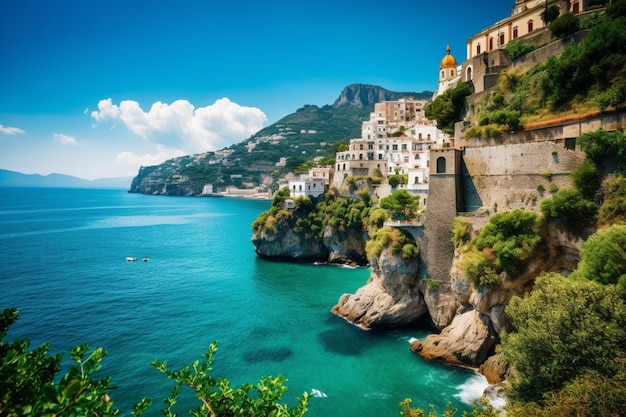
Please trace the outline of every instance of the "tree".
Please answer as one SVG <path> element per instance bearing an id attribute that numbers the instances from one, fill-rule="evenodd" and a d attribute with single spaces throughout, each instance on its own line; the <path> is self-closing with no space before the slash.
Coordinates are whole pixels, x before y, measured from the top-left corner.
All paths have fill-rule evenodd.
<path id="1" fill-rule="evenodd" d="M 554 5 L 547 6 L 547 1 L 546 3 L 546 9 L 540 13 L 540 16 L 544 24 L 548 25 L 558 19 L 560 13 L 560 9 L 558 5 L 552 4 Z"/>
<path id="2" fill-rule="evenodd" d="M 380 207 L 386 210 L 391 214 L 393 218 L 398 219 L 400 218 L 406 220 L 414 219 L 419 208 L 419 196 L 414 196 L 406 190 L 401 189 L 388 196 L 380 200 Z"/>
<path id="3" fill-rule="evenodd" d="M 611 227 L 592 236 L 583 243 L 580 253 L 580 262 L 576 271 L 572 274 L 574 278 L 584 279 L 598 282 L 605 285 L 617 285 L 622 294 L 626 295 L 626 225 L 612 225 Z"/>
<path id="4" fill-rule="evenodd" d="M 623 300 L 614 287 L 607 287 L 589 282 L 573 282 L 556 273 L 550 273 L 537 278 L 533 291 L 525 297 L 514 297 L 505 310 L 513 323 L 513 332 L 503 332 L 500 349 L 506 360 L 515 370 L 510 397 L 515 400 L 542 402 L 545 393 L 558 390 L 576 378 L 595 371 L 609 378 L 624 370 L 622 362 L 626 354 L 626 307 Z"/>
<path id="5" fill-rule="evenodd" d="M 456 87 L 446 90 L 443 94 L 438 96 L 434 101 L 425 106 L 425 116 L 431 120 L 437 120 L 437 127 L 447 133 L 454 133 L 454 125 L 457 121 L 461 121 L 466 109 L 466 97 L 472 94 L 472 89 L 468 83 L 460 82 Z"/>

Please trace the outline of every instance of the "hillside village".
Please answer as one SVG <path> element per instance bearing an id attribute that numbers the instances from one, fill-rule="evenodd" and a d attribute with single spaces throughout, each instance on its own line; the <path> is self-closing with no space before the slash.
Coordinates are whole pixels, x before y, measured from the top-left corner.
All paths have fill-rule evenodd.
<path id="1" fill-rule="evenodd" d="M 470 37 L 467 42 L 466 59 L 459 64 L 448 46 L 439 65 L 438 84 L 432 99 L 403 98 L 395 101 L 384 101 L 375 104 L 375 109 L 367 121 L 362 122 L 361 137 L 351 139 L 348 149 L 337 153 L 335 166 L 312 167 L 308 174 L 282 181 L 282 187 L 288 187 L 292 197 L 318 196 L 330 188 L 336 187 L 343 192 L 347 191 L 349 178 L 369 178 L 374 180 L 374 193 L 382 198 L 399 187 L 420 196 L 422 208 L 427 207 L 430 174 L 446 173 L 442 150 L 461 150 L 511 143 L 552 141 L 550 153 L 562 148 L 574 151 L 576 137 L 585 132 L 597 129 L 599 124 L 609 130 L 626 127 L 624 120 L 603 123 L 601 118 L 591 118 L 585 123 L 562 124 L 557 121 L 551 128 L 524 129 L 516 134 L 512 132 L 505 139 L 486 141 L 465 137 L 464 130 L 473 124 L 466 119 L 456 124 L 454 132 L 445 133 L 437 127 L 437 121 L 426 118 L 424 108 L 435 99 L 462 82 L 470 83 L 474 91 L 468 98 L 469 103 L 477 103 L 484 94 L 497 85 L 498 76 L 507 69 L 522 69 L 562 52 L 566 41 L 551 39 L 551 34 L 541 17 L 547 6 L 547 2 L 534 0 L 516 0 L 511 14 Z M 508 43 L 517 40 L 544 46 L 514 61 L 509 58 L 505 49 Z M 558 6 L 561 14 L 569 10 L 581 20 L 598 9 L 588 10 L 590 1 L 550 2 Z M 561 186 L 565 184 L 559 177 L 566 176 L 572 164 L 562 163 L 554 167 L 555 181 Z M 519 192 L 527 198 L 536 200 L 535 185 Z M 398 186 L 389 186 L 388 179 L 397 175 L 406 176 Z M 510 208 L 511 196 L 492 200 L 486 209 L 507 201 Z M 470 211 L 486 206 L 475 201 L 458 211 Z M 543 161 L 537 169 L 544 172 Z M 505 164 L 505 155 L 499 155 Z M 447 167 L 456 166 L 451 162 Z M 579 36 L 572 41 L 580 41 Z"/>

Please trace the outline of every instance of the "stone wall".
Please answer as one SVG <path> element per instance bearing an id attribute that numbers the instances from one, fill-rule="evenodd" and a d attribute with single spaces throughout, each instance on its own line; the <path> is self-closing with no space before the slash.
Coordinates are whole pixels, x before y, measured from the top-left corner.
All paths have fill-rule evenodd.
<path id="1" fill-rule="evenodd" d="M 521 57 L 512 62 L 512 66 L 514 69 L 525 70 L 539 63 L 545 62 L 549 56 L 559 56 L 568 44 L 573 43 L 580 45 L 584 40 L 588 34 L 590 30 L 583 30 L 573 34 L 544 46 Z"/>
<path id="2" fill-rule="evenodd" d="M 543 142 L 512 144 L 479 148 L 466 148 L 463 152 L 463 162 L 461 170 L 461 185 L 463 192 L 464 207 L 459 212 L 471 212 L 481 210 L 493 212 L 523 208 L 529 210 L 538 210 L 542 199 L 551 196 L 550 190 L 571 185 L 570 173 L 586 158 L 582 152 L 566 149 L 563 145 L 550 141 Z M 544 191 L 537 190 L 539 185 L 543 186 Z"/>

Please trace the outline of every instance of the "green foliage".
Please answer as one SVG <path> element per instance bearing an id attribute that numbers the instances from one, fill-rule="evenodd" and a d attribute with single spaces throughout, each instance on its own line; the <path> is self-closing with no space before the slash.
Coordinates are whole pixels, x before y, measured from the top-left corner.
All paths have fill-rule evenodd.
<path id="1" fill-rule="evenodd" d="M 404 417 L 439 417 L 440 415 L 432 404 L 431 409 L 428 414 L 421 408 L 412 408 L 411 406 L 412 400 L 408 398 L 400 402 L 401 412 L 400 410 L 400 415 Z M 461 417 L 497 417 L 498 415 L 495 409 L 484 400 L 481 399 L 480 404 L 472 404 L 472 412 L 463 412 Z M 454 408 L 449 402 L 442 412 L 441 417 L 455 417 L 459 409 Z"/>
<path id="2" fill-rule="evenodd" d="M 499 280 L 499 275 L 493 262 L 486 257 L 483 252 L 479 252 L 475 248 L 464 253 L 459 267 L 464 271 L 466 277 L 475 287 L 486 286 L 492 286 L 497 284 Z"/>
<path id="3" fill-rule="evenodd" d="M 624 368 L 619 362 L 625 358 L 626 336 L 626 307 L 618 292 L 612 287 L 604 287 L 594 283 L 569 281 L 553 272 L 537 278 L 534 290 L 524 298 L 514 297 L 505 310 L 513 322 L 514 332 L 502 334 L 501 350 L 506 360 L 515 370 L 510 397 L 514 400 L 543 402 L 545 393 L 561 389 L 568 383 L 591 372 L 597 372 L 607 377 L 618 375 Z"/>
<path id="4" fill-rule="evenodd" d="M 279 402 L 287 390 L 284 384 L 286 378 L 279 376 L 262 377 L 256 385 L 246 383 L 236 388 L 231 387 L 230 382 L 224 378 L 216 378 L 211 375 L 213 356 L 217 350 L 217 342 L 213 342 L 203 356 L 204 361 L 195 361 L 192 365 L 188 365 L 179 371 L 173 371 L 167 368 L 167 362 L 155 360 L 151 365 L 177 383 L 172 390 L 172 396 L 164 401 L 167 407 L 162 411 L 165 416 L 173 416 L 177 415 L 172 409 L 182 388 L 186 387 L 192 390 L 200 403 L 199 407 L 193 411 L 193 415 L 207 417 L 226 416 L 263 416 L 280 417 L 301 416 L 305 414 L 311 394 L 305 393 L 298 398 L 295 407 Z"/>
<path id="5" fill-rule="evenodd" d="M 101 363 L 107 352 L 99 348 L 90 352 L 87 345 L 75 347 L 70 354 L 74 363 L 64 375 L 58 375 L 61 362 L 61 354 L 48 356 L 49 344 L 44 344 L 39 347 L 29 351 L 30 342 L 26 340 L 15 340 L 12 344 L 4 341 L 9 327 L 20 318 L 16 309 L 12 308 L 0 312 L 0 415 L 7 416 L 31 415 L 36 416 L 52 416 L 56 415 L 69 416 L 117 416 L 120 410 L 114 409 L 109 394 L 112 388 L 110 384 L 111 378 L 95 379 L 93 374 L 101 368 Z"/>
<path id="6" fill-rule="evenodd" d="M 380 203 L 380 207 L 388 211 L 392 218 L 397 219 L 409 220 L 415 218 L 419 209 L 419 203 L 420 199 L 419 196 L 412 195 L 411 193 L 404 189 L 399 189 L 392 194 L 381 199 Z"/>
<path id="7" fill-rule="evenodd" d="M 619 131 L 608 132 L 599 128 L 599 130 L 583 134 L 577 138 L 577 143 L 590 159 L 599 167 L 606 171 L 611 171 L 619 167 L 626 170 L 626 135 L 623 131 Z"/>
<path id="8" fill-rule="evenodd" d="M 505 49 L 511 61 L 513 61 L 522 56 L 536 49 L 536 47 L 529 45 L 525 43 L 521 40 L 514 40 L 506 44 Z"/>
<path id="9" fill-rule="evenodd" d="M 583 197 L 589 200 L 593 200 L 600 187 L 602 173 L 591 159 L 587 158 L 576 168 L 570 174 L 576 188 L 576 189 L 580 191 Z"/>
<path id="10" fill-rule="evenodd" d="M 501 132 L 496 126 L 488 124 L 483 126 L 473 126 L 465 130 L 465 136 L 471 138 L 479 138 L 486 139 L 493 138 L 499 136 Z"/>
<path id="11" fill-rule="evenodd" d="M 552 197 L 542 200 L 540 207 L 541 212 L 546 219 L 558 219 L 561 223 L 572 231 L 579 232 L 591 225 L 595 222 L 597 207 L 593 202 L 585 199 L 580 191 L 570 187 L 566 187 L 555 193 Z"/>
<path id="12" fill-rule="evenodd" d="M 513 211 L 495 214 L 483 228 L 476 239 L 475 244 L 478 250 L 489 248 L 495 252 L 495 266 L 500 270 L 504 270 L 511 278 L 523 272 L 525 262 L 542 242 L 542 238 L 539 232 L 540 220 L 535 213 L 518 209 Z"/>
<path id="13" fill-rule="evenodd" d="M 601 188 L 601 192 L 603 201 L 598 213 L 598 222 L 600 225 L 619 224 L 626 224 L 626 178 L 619 175 L 609 175 L 604 181 Z"/>
<path id="14" fill-rule="evenodd" d="M 419 250 L 415 244 L 414 240 L 408 233 L 396 228 L 389 227 L 385 227 L 375 231 L 366 243 L 366 252 L 368 259 L 377 259 L 381 254 L 383 249 L 389 247 L 394 255 L 400 255 L 404 258 L 415 258 L 419 255 Z"/>
<path id="15" fill-rule="evenodd" d="M 388 181 L 389 185 L 393 188 L 397 188 L 400 185 L 406 185 L 408 182 L 408 174 L 394 174 L 396 175 L 391 175 L 388 177 Z"/>
<path id="16" fill-rule="evenodd" d="M 568 12 L 560 16 L 549 24 L 549 29 L 554 36 L 559 38 L 567 36 L 576 32 L 579 30 L 579 20 L 577 16 L 570 12 Z"/>
<path id="17" fill-rule="evenodd" d="M 457 121 L 461 121 L 466 110 L 466 97 L 472 94 L 472 89 L 468 83 L 460 82 L 456 87 L 446 90 L 443 94 L 438 96 L 424 108 L 425 116 L 430 120 L 437 120 L 437 127 L 446 133 L 454 133 L 454 125 Z"/>
<path id="18" fill-rule="evenodd" d="M 388 217 L 387 211 L 381 208 L 378 208 L 373 210 L 370 214 L 369 219 L 369 226 L 374 230 L 382 227 L 385 221 Z"/>
<path id="19" fill-rule="evenodd" d="M 70 417 L 97 416 L 107 417 L 120 415 L 120 410 L 114 408 L 109 393 L 114 387 L 110 386 L 111 377 L 94 380 L 94 375 L 101 367 L 106 351 L 98 348 L 90 352 L 87 345 L 75 346 L 70 355 L 75 364 L 63 375 L 58 375 L 62 355 L 47 356 L 49 345 L 45 344 L 28 352 L 29 340 L 17 340 L 12 343 L 4 342 L 9 326 L 19 319 L 16 309 L 5 309 L 0 315 L 0 416 L 66 416 Z M 226 378 L 211 376 L 213 356 L 217 349 L 217 342 L 213 342 L 204 356 L 205 362 L 196 361 L 179 371 L 171 371 L 165 362 L 155 360 L 152 365 L 176 383 L 169 398 L 164 399 L 166 407 L 160 411 L 166 416 L 172 417 L 178 415 L 173 409 L 182 388 L 191 388 L 199 402 L 199 406 L 189 414 L 200 417 L 258 416 L 279 417 L 302 417 L 306 412 L 311 394 L 305 393 L 296 399 L 296 404 L 292 406 L 279 402 L 287 390 L 284 384 L 286 380 L 283 376 L 262 377 L 256 385 L 244 384 L 234 389 Z M 144 399 L 135 405 L 132 415 L 140 417 L 151 404 L 150 400 Z"/>
<path id="20" fill-rule="evenodd" d="M 451 241 L 455 247 L 459 247 L 470 242 L 472 235 L 473 226 L 471 222 L 463 218 L 459 217 L 455 217 L 452 222 Z"/>
<path id="21" fill-rule="evenodd" d="M 548 25 L 555 21 L 559 19 L 560 7 L 554 4 L 549 6 L 539 14 L 544 24 Z"/>
<path id="22" fill-rule="evenodd" d="M 525 404 L 516 404 L 507 410 L 507 417 L 525 417 L 530 415 L 538 417 L 568 417 L 572 416 L 581 417 L 614 416 L 621 416 L 626 408 L 626 375 L 622 374 L 610 378 L 594 373 L 590 373 L 568 382 L 561 390 L 546 394 L 545 405 L 541 407 L 535 403 Z"/>
<path id="23" fill-rule="evenodd" d="M 573 278 L 599 282 L 604 285 L 617 285 L 622 294 L 626 296 L 626 225 L 612 225 L 607 229 L 589 237 L 583 244 L 580 253 L 580 262 L 577 268 L 572 275 Z"/>

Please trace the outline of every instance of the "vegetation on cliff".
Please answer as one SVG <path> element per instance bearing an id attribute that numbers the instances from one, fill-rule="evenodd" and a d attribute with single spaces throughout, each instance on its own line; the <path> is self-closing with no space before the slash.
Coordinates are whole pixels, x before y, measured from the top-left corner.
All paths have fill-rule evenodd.
<path id="1" fill-rule="evenodd" d="M 456 87 L 448 89 L 442 94 L 436 97 L 432 102 L 425 106 L 424 111 L 427 118 L 431 120 L 437 120 L 437 127 L 446 133 L 454 133 L 454 124 L 462 119 L 467 109 L 466 98 L 473 93 L 473 89 L 469 84 L 461 81 Z"/>
<path id="2" fill-rule="evenodd" d="M 543 240 L 539 230 L 541 223 L 541 219 L 536 213 L 519 209 L 513 211 L 499 213 L 491 217 L 475 239 L 471 240 L 471 223 L 459 217 L 454 220 L 451 236 L 451 240 L 457 249 L 462 250 L 460 266 L 468 280 L 473 283 L 475 287 L 497 285 L 501 272 L 506 272 L 508 278 L 514 278 L 523 272 L 525 268 L 525 264 Z"/>
<path id="3" fill-rule="evenodd" d="M 467 137 L 493 137 L 503 131 L 517 130 L 519 126 L 548 119 L 554 119 L 556 114 L 565 117 L 613 108 L 622 108 L 626 100 L 626 8 L 623 1 L 616 1 L 609 5 L 599 18 L 595 18 L 585 23 L 594 25 L 581 45 L 569 44 L 560 56 L 551 57 L 524 72 L 512 69 L 505 71 L 500 75 L 497 87 L 485 95 L 472 109 L 475 125 L 464 132 Z M 572 26 L 577 23 L 567 13 L 550 24 L 557 35 L 563 35 L 572 31 Z M 525 44 L 521 41 L 510 42 L 507 49 L 512 60 L 532 50 L 533 46 Z"/>
<path id="4" fill-rule="evenodd" d="M 509 416 L 546 415 L 582 415 L 586 416 L 619 415 L 626 407 L 626 305 L 614 286 L 603 286 L 590 282 L 575 282 L 553 272 L 538 278 L 532 292 L 526 297 L 514 297 L 507 307 L 507 312 L 512 320 L 514 331 L 503 334 L 500 349 L 515 370 L 508 398 L 513 401 L 509 409 Z M 600 382 L 604 389 L 587 391 L 581 397 L 580 392 Z"/>
<path id="5" fill-rule="evenodd" d="M 375 231 L 370 237 L 366 244 L 367 258 L 378 258 L 385 247 L 390 247 L 393 254 L 402 256 L 404 258 L 416 258 L 419 253 L 419 248 L 415 245 L 415 241 L 408 233 L 397 228 L 385 227 Z"/>

